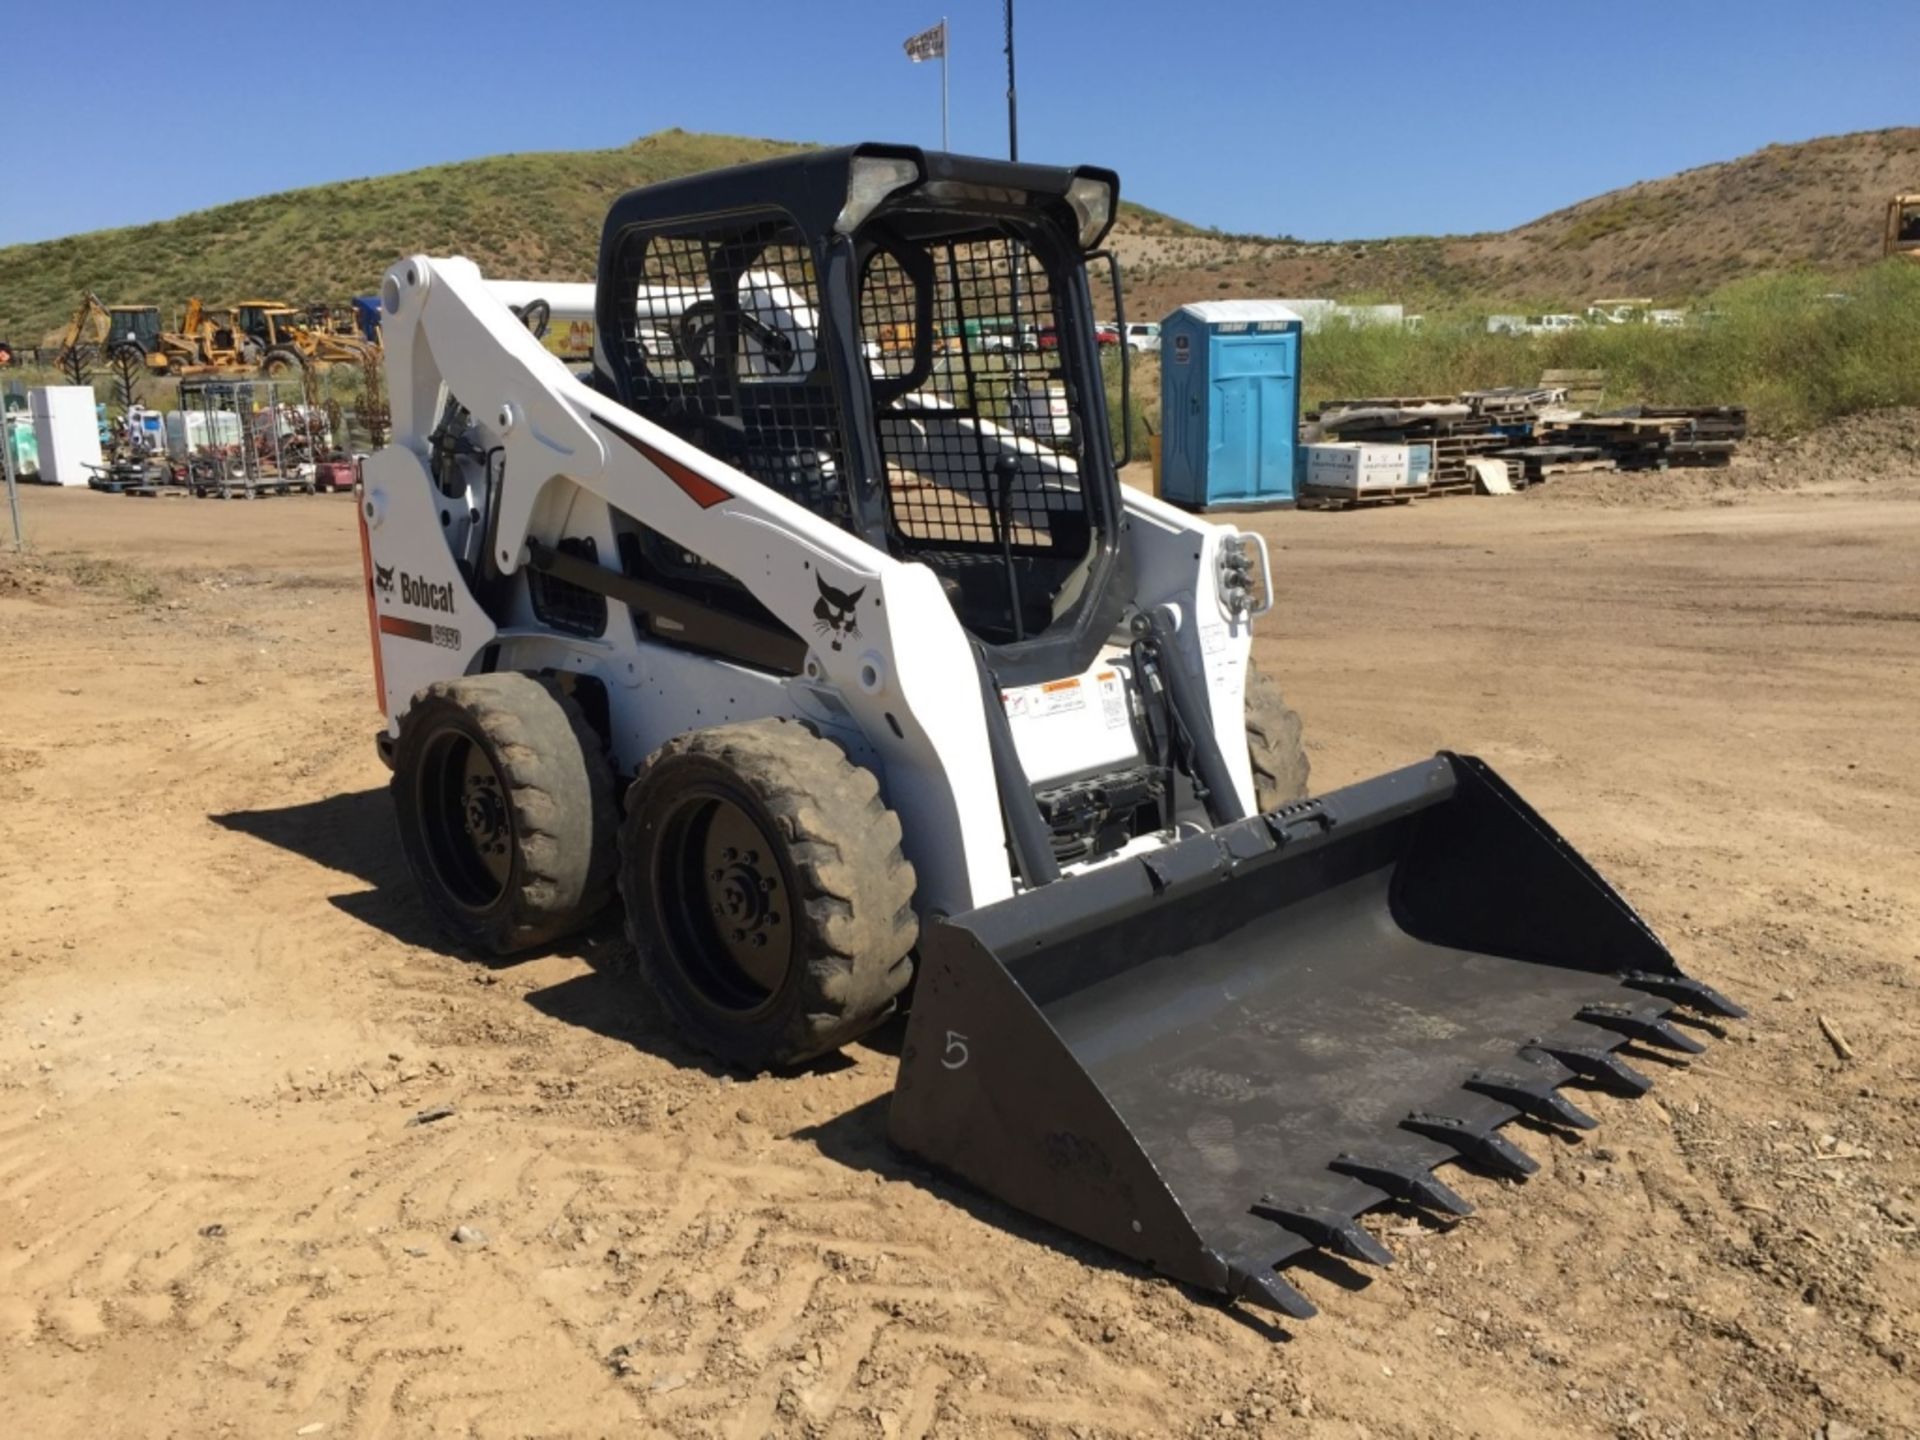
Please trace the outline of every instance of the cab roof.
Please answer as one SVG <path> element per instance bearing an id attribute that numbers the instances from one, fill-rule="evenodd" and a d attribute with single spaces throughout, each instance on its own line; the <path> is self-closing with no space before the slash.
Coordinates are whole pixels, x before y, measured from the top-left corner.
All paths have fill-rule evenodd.
<path id="1" fill-rule="evenodd" d="M 903 196 L 937 181 L 1005 192 L 1030 207 L 1056 212 L 1071 237 L 1078 228 L 1066 198 L 1069 185 L 1081 175 L 1110 185 L 1117 215 L 1119 187 L 1117 174 L 1097 166 L 1058 167 L 976 157 L 891 144 L 867 144 L 809 151 L 659 182 L 624 193 L 610 208 L 603 234 L 603 260 L 622 233 L 636 227 L 653 228 L 679 220 L 777 208 L 789 214 L 809 237 L 826 237 L 846 202 L 853 161 L 864 156 L 910 160 L 919 171 L 919 180 L 899 193 Z"/>

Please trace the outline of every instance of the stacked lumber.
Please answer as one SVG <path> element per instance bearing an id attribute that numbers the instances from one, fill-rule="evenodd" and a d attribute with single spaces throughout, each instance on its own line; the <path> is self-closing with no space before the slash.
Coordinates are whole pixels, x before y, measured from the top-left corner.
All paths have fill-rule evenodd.
<path id="1" fill-rule="evenodd" d="M 1614 468 L 1625 471 L 1665 470 L 1670 462 L 1669 450 L 1676 426 L 1675 421 L 1611 415 L 1607 416 L 1587 416 L 1543 426 L 1540 433 L 1543 444 L 1592 448 L 1614 463 Z"/>
<path id="2" fill-rule="evenodd" d="M 1572 408 L 1568 401 L 1598 387 L 1600 372 L 1549 372 L 1540 385 L 1470 391 L 1454 396 L 1392 396 L 1352 398 L 1329 402 L 1308 420 L 1315 426 L 1309 438 L 1426 446 L 1432 457 L 1425 494 L 1439 495 L 1499 492 L 1499 474 L 1486 466 L 1489 460 L 1505 466 L 1508 489 L 1518 490 L 1558 478 L 1582 474 L 1657 471 L 1680 465 L 1725 465 L 1747 432 L 1747 411 L 1731 406 L 1682 407 L 1638 405 L 1594 415 Z"/>
<path id="3" fill-rule="evenodd" d="M 1432 451 L 1428 495 L 1474 494 L 1476 477 L 1469 458 L 1496 452 L 1511 443 L 1487 415 L 1475 413 L 1472 406 L 1455 397 L 1382 397 L 1329 403 L 1316 417 L 1320 432 L 1329 439 L 1392 444 L 1427 444 Z"/>
<path id="4" fill-rule="evenodd" d="M 1498 451 L 1499 457 L 1521 466 L 1525 485 L 1541 484 L 1559 477 L 1581 474 L 1613 472 L 1619 468 L 1617 462 L 1597 446 L 1569 444 L 1539 444 Z"/>
<path id="5" fill-rule="evenodd" d="M 1742 406 L 1671 407 L 1639 405 L 1608 412 L 1608 417 L 1634 418 L 1665 423 L 1671 428 L 1666 457 L 1669 464 L 1703 466 L 1728 464 L 1739 442 L 1747 436 L 1747 411 Z"/>

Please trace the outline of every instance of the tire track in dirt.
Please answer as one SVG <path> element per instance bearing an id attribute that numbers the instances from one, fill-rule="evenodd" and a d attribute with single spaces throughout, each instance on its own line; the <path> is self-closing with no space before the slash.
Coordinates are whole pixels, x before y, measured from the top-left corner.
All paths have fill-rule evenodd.
<path id="1" fill-rule="evenodd" d="M 1915 911 L 1886 908 L 1911 848 L 1911 768 L 1881 734 L 1904 700 L 1891 625 L 1777 626 L 1736 654 L 1690 586 L 1725 581 L 1724 558 L 1635 515 L 1601 564 L 1565 547 L 1572 529 L 1531 503 L 1370 525 L 1363 539 L 1263 518 L 1302 576 L 1287 637 L 1261 644 L 1310 701 L 1322 774 L 1350 779 L 1464 736 L 1502 758 L 1719 984 L 1762 1007 L 1755 1042 L 1716 1043 L 1699 1079 L 1662 1073 L 1654 1107 L 1597 1100 L 1604 1128 L 1582 1144 L 1525 1142 L 1546 1163 L 1528 1193 L 1461 1181 L 1483 1210 L 1456 1234 L 1393 1232 L 1402 1263 L 1351 1294 L 1320 1274 L 1300 1278 L 1327 1313 L 1280 1347 L 1204 1303 L 908 1167 L 887 1152 L 878 1116 L 892 1061 L 861 1046 L 847 1065 L 765 1082 L 715 1076 L 673 1045 L 595 964 L 603 942 L 491 969 L 438 952 L 405 890 L 369 745 L 364 619 L 355 583 L 321 597 L 188 590 L 186 610 L 141 615 L 131 664 L 125 603 L 68 597 L 26 617 L 0 593 L 0 686 L 11 779 L 32 797 L 0 807 L 0 1186 L 0 1434 L 289 1433 L 323 1420 L 329 1436 L 648 1433 L 675 1436 L 1214 1435 L 1232 1410 L 1239 1433 L 1444 1434 L 1815 1432 L 1833 1420 L 1889 1435 L 1912 1428 L 1913 1294 L 1911 966 L 1897 945 Z M 1797 583 L 1831 559 L 1865 615 L 1901 609 L 1880 553 L 1916 532 L 1811 560 L 1799 537 L 1847 529 L 1834 504 L 1779 506 L 1777 568 Z M 247 523 L 197 544 L 255 558 L 317 507 L 218 509 Z M 1480 630 L 1426 626 L 1436 584 L 1468 610 L 1531 616 L 1506 656 Z M 179 517 L 103 500 L 88 524 L 180 525 Z M 1815 1006 L 1852 1035 L 1860 1057 L 1842 1066 L 1812 1025 Z M 1643 689 L 1654 674 L 1664 702 L 1646 715 L 1594 697 Z M 1763 894 L 1754 877 L 1798 866 L 1809 894 Z M 445 1101 L 454 1117 L 409 1128 L 411 1114 Z M 484 1248 L 453 1243 L 457 1224 L 486 1232 Z M 343 574 L 358 567 L 345 510 Z M 1746 727 L 1729 752 L 1724 713 Z"/>

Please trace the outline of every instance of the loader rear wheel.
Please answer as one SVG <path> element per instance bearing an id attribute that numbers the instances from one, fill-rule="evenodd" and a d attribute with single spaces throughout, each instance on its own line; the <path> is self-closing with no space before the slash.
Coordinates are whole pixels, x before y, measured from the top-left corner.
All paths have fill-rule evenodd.
<path id="1" fill-rule="evenodd" d="M 267 352 L 260 363 L 261 374 L 269 378 L 297 377 L 305 367 L 305 359 L 297 351 L 286 349 L 276 349 Z"/>
<path id="2" fill-rule="evenodd" d="M 404 852 L 420 893 L 439 927 L 459 945 L 499 957 L 559 939 L 587 924 L 611 897 L 615 856 L 615 793 L 612 771 L 600 741 L 577 703 L 552 680 L 522 673 L 505 672 L 434 683 L 420 693 L 402 721 L 391 784 Z"/>
<path id="3" fill-rule="evenodd" d="M 1310 767 L 1303 745 L 1301 717 L 1285 702 L 1277 682 L 1250 663 L 1246 677 L 1245 696 L 1246 731 L 1259 811 L 1266 814 L 1284 804 L 1307 797 Z"/>
<path id="4" fill-rule="evenodd" d="M 882 802 L 873 773 L 850 762 L 838 747 L 790 721 L 765 720 L 698 731 L 672 740 L 648 759 L 630 790 L 621 835 L 620 885 L 629 936 L 641 975 L 686 1041 L 728 1063 L 756 1071 L 800 1063 L 846 1044 L 890 1015 L 912 974 L 914 871 L 900 849 L 900 820 Z"/>

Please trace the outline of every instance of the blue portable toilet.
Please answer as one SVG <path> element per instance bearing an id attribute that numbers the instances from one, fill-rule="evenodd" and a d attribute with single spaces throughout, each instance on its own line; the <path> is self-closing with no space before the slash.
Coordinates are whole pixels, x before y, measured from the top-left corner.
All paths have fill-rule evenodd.
<path id="1" fill-rule="evenodd" d="M 1194 511 L 1223 507 L 1291 505 L 1295 499 L 1295 455 L 1299 416 L 1299 370 L 1302 318 L 1279 301 L 1242 299 L 1190 303 L 1169 315 L 1161 326 L 1161 496 Z"/>

